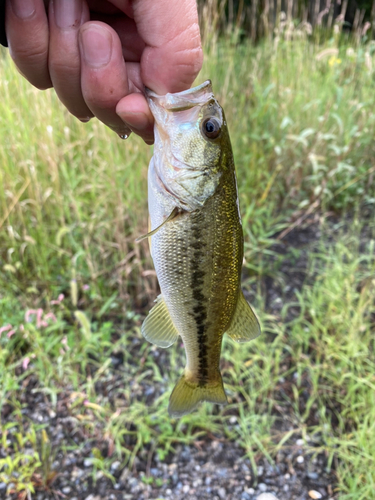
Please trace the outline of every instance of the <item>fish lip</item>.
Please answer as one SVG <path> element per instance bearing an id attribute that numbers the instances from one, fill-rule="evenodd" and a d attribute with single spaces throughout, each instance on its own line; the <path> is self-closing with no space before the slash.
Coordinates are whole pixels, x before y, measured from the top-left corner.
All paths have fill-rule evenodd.
<path id="1" fill-rule="evenodd" d="M 197 105 L 202 105 L 214 97 L 212 89 L 212 84 L 211 80 L 206 80 L 205 82 L 195 87 L 180 92 L 172 93 L 168 93 L 164 95 L 159 95 L 145 87 L 145 91 L 148 101 L 152 101 L 166 110 L 173 112 L 174 111 L 180 111 L 191 108 Z"/>

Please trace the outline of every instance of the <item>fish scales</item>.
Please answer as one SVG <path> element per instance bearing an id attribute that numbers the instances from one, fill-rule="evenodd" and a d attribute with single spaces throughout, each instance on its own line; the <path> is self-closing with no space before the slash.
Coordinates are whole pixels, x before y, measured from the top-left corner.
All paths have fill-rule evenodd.
<path id="1" fill-rule="evenodd" d="M 191 375 L 191 381 L 197 376 L 198 382 L 217 381 L 222 337 L 232 318 L 236 306 L 240 272 L 242 261 L 242 233 L 236 201 L 236 192 L 232 185 L 232 193 L 223 185 L 215 197 L 210 198 L 204 208 L 183 216 L 165 225 L 153 236 L 152 247 L 156 249 L 152 253 L 156 271 L 163 294 L 173 321 L 183 340 L 187 357 L 187 368 Z"/>
<path id="2" fill-rule="evenodd" d="M 180 416 L 190 412 L 203 400 L 225 404 L 226 399 L 219 367 L 222 339 L 225 331 L 236 341 L 247 341 L 259 335 L 259 325 L 250 307 L 244 299 L 240 286 L 241 267 L 243 256 L 243 238 L 233 157 L 223 111 L 213 96 L 210 81 L 188 91 L 161 97 L 149 92 L 150 106 L 155 118 L 155 147 L 149 170 L 149 199 L 151 252 L 162 294 L 142 326 L 143 335 L 150 341 L 162 347 L 168 347 L 181 335 L 186 353 L 186 365 L 184 373 L 171 395 L 169 409 L 171 416 Z"/>

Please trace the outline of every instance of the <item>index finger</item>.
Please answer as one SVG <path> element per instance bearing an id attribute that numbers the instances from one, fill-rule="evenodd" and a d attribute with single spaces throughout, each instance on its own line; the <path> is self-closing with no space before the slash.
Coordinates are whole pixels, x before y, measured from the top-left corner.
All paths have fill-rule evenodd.
<path id="1" fill-rule="evenodd" d="M 13 0 L 6 0 L 6 30 L 10 52 L 11 56 L 20 72 L 31 84 L 40 89 L 46 89 L 52 86 L 48 68 L 48 54 L 49 34 L 48 21 L 43 0 L 23 0 L 22 2 Z"/>

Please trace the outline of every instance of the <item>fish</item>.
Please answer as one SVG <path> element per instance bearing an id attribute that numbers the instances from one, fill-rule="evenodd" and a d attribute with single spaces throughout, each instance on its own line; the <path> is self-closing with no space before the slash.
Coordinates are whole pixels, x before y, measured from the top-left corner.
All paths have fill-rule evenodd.
<path id="1" fill-rule="evenodd" d="M 148 238 L 161 293 L 142 325 L 141 331 L 145 339 L 162 348 L 168 348 L 181 336 L 186 355 L 186 366 L 170 397 L 168 410 L 171 417 L 179 417 L 191 413 L 203 400 L 225 406 L 227 399 L 220 370 L 221 341 L 225 333 L 236 342 L 248 342 L 260 334 L 259 322 L 241 289 L 241 273 L 244 243 L 233 154 L 225 114 L 213 93 L 211 81 L 207 80 L 202 84 L 182 92 L 159 95 L 147 89 L 147 100 L 155 120 L 154 131 L 155 140 L 153 155 L 149 165 L 148 178 L 149 232 L 140 239 Z"/>

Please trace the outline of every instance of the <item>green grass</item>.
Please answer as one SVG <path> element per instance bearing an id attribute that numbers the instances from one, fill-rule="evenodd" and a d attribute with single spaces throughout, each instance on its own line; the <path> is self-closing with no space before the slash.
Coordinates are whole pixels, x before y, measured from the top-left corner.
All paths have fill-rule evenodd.
<path id="1" fill-rule="evenodd" d="M 53 412 L 62 395 L 70 415 L 93 443 L 105 441 L 114 453 L 106 457 L 98 444 L 93 453 L 94 468 L 110 476 L 110 463 L 116 458 L 131 466 L 136 456 L 147 458 L 156 452 L 162 460 L 179 443 L 192 443 L 213 433 L 239 443 L 254 465 L 261 454 L 271 461 L 292 435 L 305 437 L 305 447 L 313 453 L 324 453 L 336 469 L 340 499 L 375 499 L 375 400 L 374 313 L 375 301 L 374 216 L 361 217 L 361 210 L 373 211 L 375 200 L 375 97 L 373 44 L 350 48 L 333 39 L 324 47 L 312 45 L 303 38 L 297 44 L 277 39 L 255 47 L 245 43 L 237 47 L 231 41 L 211 43 L 199 81 L 211 77 L 216 95 L 226 111 L 236 162 L 245 238 L 244 288 L 254 297 L 253 302 L 262 323 L 263 336 L 248 345 L 236 345 L 226 339 L 223 349 L 222 370 L 230 404 L 220 411 L 205 403 L 197 412 L 178 421 L 166 419 L 168 397 L 184 364 L 183 350 L 178 346 L 162 352 L 141 339 L 140 324 L 158 289 L 146 242 L 136 246 L 133 241 L 147 229 L 147 166 L 152 151 L 134 136 L 125 143 L 96 122 L 83 125 L 64 112 L 51 91 L 37 92 L 17 74 L 6 55 L 0 61 L 0 165 L 0 326 L 11 325 L 0 337 L 0 407 L 12 413 L 1 420 L 2 447 L 10 459 L 0 463 L 0 481 L 13 482 L 20 491 L 48 488 L 53 477 L 47 429 L 23 418 L 25 388 L 33 384 L 34 394 L 43 393 Z M 281 264 L 298 257 L 298 249 L 277 255 L 274 245 L 277 232 L 287 231 L 315 213 L 322 219 L 333 213 L 343 221 L 340 226 L 322 222 L 320 241 L 310 251 L 305 285 L 290 298 L 282 299 L 281 311 L 266 308 L 265 278 L 272 279 L 284 288 L 288 283 Z M 124 364 L 115 377 L 110 356 L 123 356 Z M 25 461 L 23 451 L 32 449 L 33 457 Z M 67 441 L 62 451 L 78 445 Z M 285 419 L 289 426 L 275 425 Z M 21 474 L 16 482 L 12 470 Z"/>

